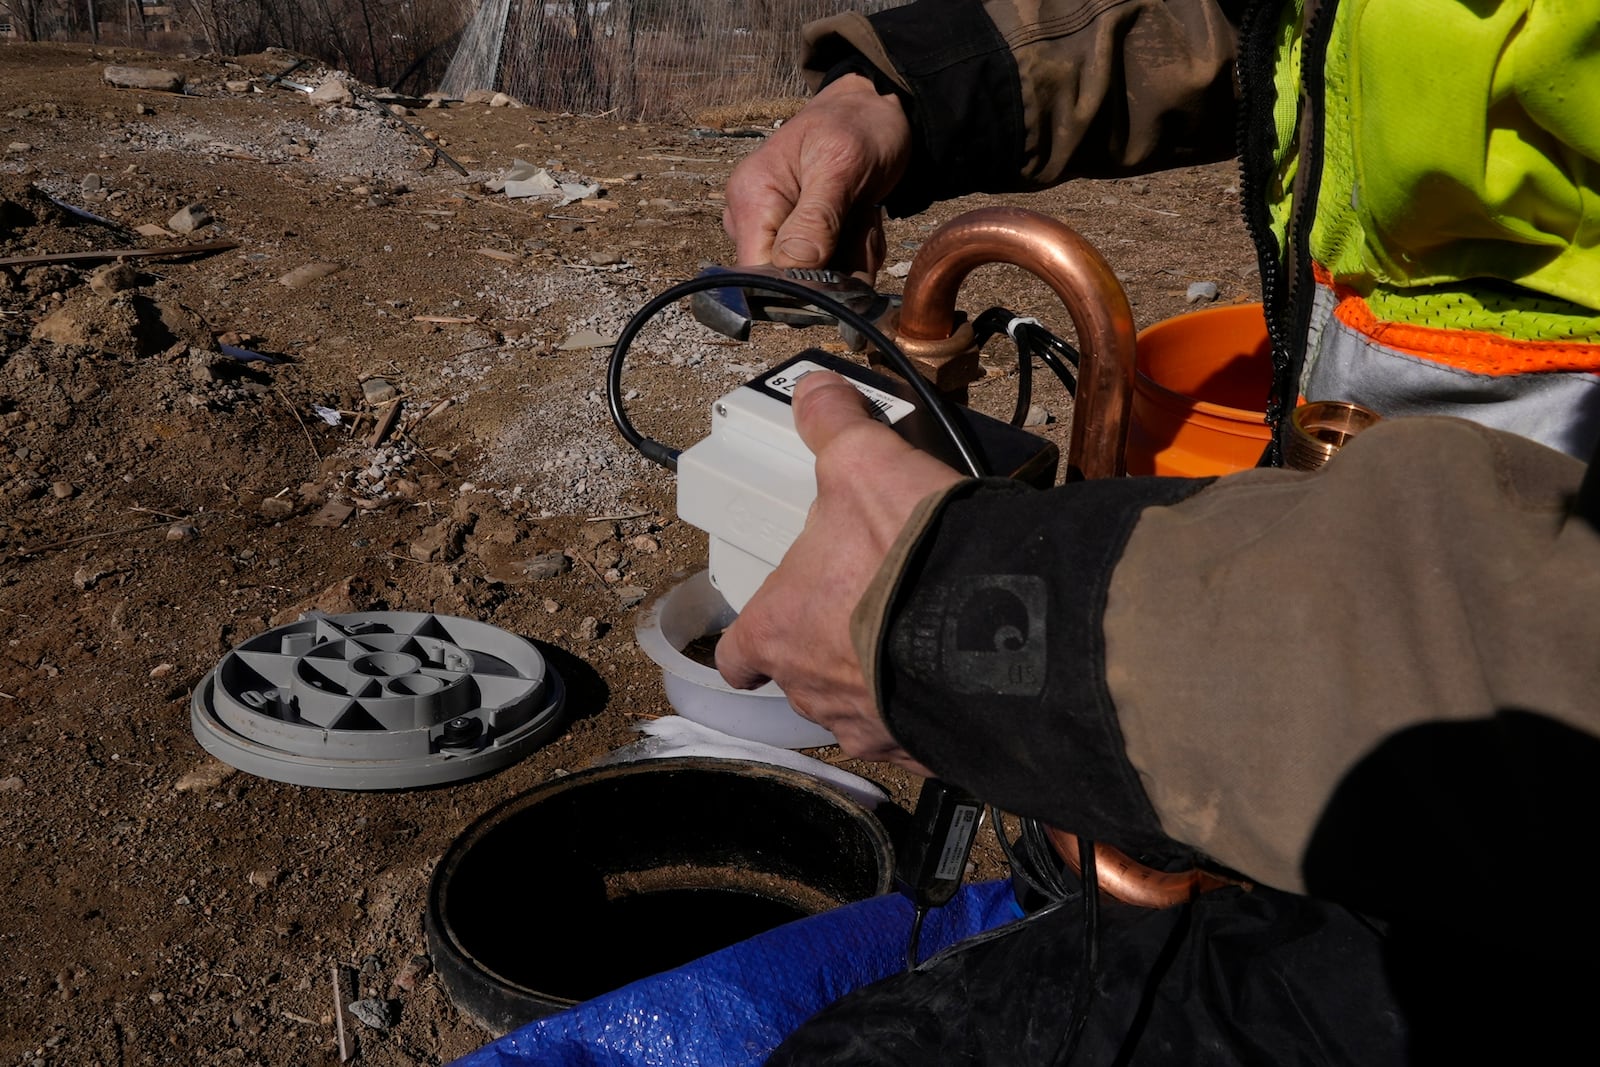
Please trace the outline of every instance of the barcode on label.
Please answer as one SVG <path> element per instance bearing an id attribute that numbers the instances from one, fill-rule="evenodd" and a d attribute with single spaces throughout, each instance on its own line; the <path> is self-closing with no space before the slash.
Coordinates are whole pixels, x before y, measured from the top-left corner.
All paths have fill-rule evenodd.
<path id="1" fill-rule="evenodd" d="M 975 831 L 979 812 L 977 807 L 959 806 L 953 817 L 941 851 L 940 862 L 935 872 L 935 879 L 946 880 L 959 878 L 963 874 L 970 839 Z"/>
<path id="2" fill-rule="evenodd" d="M 863 395 L 876 418 L 891 425 L 915 411 L 915 406 L 910 402 L 867 384 L 845 377 Z M 775 391 L 792 398 L 799 381 L 809 374 L 826 368 L 810 361 L 800 361 L 765 380 L 763 384 Z"/>

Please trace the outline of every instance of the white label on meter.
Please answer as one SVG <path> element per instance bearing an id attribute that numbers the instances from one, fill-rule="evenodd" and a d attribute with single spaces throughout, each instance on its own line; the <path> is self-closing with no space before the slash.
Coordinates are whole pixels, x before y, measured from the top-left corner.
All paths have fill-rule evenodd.
<path id="1" fill-rule="evenodd" d="M 866 398 L 876 418 L 891 425 L 915 411 L 915 405 L 899 397 L 846 376 L 847 380 Z M 800 361 L 765 380 L 763 385 L 792 399 L 799 381 L 808 374 L 827 369 L 811 361 Z"/>
<path id="2" fill-rule="evenodd" d="M 979 808 L 964 805 L 956 808 L 941 852 L 939 864 L 934 876 L 937 880 L 948 880 L 960 878 L 964 873 L 964 863 L 967 853 L 967 844 L 975 830 Z"/>

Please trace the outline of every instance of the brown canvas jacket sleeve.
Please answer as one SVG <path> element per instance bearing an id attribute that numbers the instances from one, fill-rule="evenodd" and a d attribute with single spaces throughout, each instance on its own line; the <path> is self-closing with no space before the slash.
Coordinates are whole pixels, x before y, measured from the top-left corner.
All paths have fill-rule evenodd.
<path id="1" fill-rule="evenodd" d="M 914 160 L 904 182 L 887 201 L 891 211 L 903 215 L 920 210 L 933 201 L 976 191 L 1003 192 L 1041 188 L 1075 176 L 1121 175 L 1228 157 L 1234 149 L 1233 68 L 1241 0 L 922 0 L 868 16 L 845 14 L 810 24 L 805 29 L 804 69 L 815 86 L 845 57 L 861 56 L 902 88 L 915 138 Z"/>
<path id="2" fill-rule="evenodd" d="M 1509 855 L 1567 855 L 1587 837 L 1600 783 L 1600 537 L 1593 517 L 1573 513 L 1584 464 L 1531 442 L 1453 419 L 1393 419 L 1359 436 L 1320 474 L 1254 470 L 1209 483 L 1120 478 L 1037 492 L 993 482 L 968 482 L 938 503 L 901 555 L 906 564 L 859 606 L 856 634 L 872 657 L 884 719 L 907 750 L 939 773 L 1005 808 L 1139 852 L 1165 836 L 1268 885 L 1336 898 L 1376 914 L 1444 914 L 1462 885 L 1494 885 Z"/>

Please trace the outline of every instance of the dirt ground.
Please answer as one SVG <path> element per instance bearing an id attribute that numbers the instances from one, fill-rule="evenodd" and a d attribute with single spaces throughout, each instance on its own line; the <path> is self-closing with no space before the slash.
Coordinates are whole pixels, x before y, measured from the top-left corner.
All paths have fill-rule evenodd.
<path id="1" fill-rule="evenodd" d="M 704 564 L 704 535 L 675 519 L 672 476 L 643 462 L 617 438 L 604 409 L 602 346 L 651 294 L 732 253 L 719 225 L 726 174 L 760 139 L 464 102 L 408 114 L 471 173 L 462 178 L 374 106 L 325 107 L 264 77 L 289 65 L 285 55 L 177 60 L 67 46 L 0 47 L 0 257 L 228 240 L 238 247 L 210 254 L 137 260 L 90 283 L 100 263 L 0 267 L 0 894 L 0 1064 L 322 1063 L 335 1058 L 330 965 L 358 968 L 361 994 L 392 999 L 399 1017 L 387 1033 L 359 1026 L 362 1064 L 443 1063 L 489 1037 L 453 1006 L 435 974 L 418 968 L 428 874 L 453 837 L 491 806 L 630 741 L 637 720 L 669 713 L 656 670 L 633 645 L 634 607 Z M 536 641 L 570 686 L 570 724 L 532 757 L 480 780 L 427 790 L 369 793 L 289 786 L 231 770 L 201 750 L 190 731 L 190 692 L 232 646 L 309 608 L 426 611 L 481 619 Z M 1254 264 L 1238 220 L 1234 168 L 1225 164 L 1005 199 L 1061 216 L 1099 247 L 1125 280 L 1140 326 L 1184 312 L 1191 282 L 1215 281 L 1222 302 L 1255 298 Z M 643 430 L 680 446 L 704 433 L 710 401 L 764 366 L 828 335 L 766 326 L 751 346 L 725 343 L 676 310 L 643 335 L 625 384 Z M 1010 268 L 984 268 L 961 294 L 971 313 L 1000 302 L 1065 329 L 1065 314 L 1044 289 Z M 603 187 L 604 197 L 568 203 L 508 199 L 485 188 L 515 157 Z M 973 197 L 891 225 L 890 262 L 907 260 L 934 224 L 996 198 Z M 113 88 L 101 75 L 111 63 L 165 67 L 187 78 L 186 94 Z M 186 205 L 203 204 L 213 221 L 189 234 L 135 234 L 74 217 L 50 196 L 126 227 L 163 226 Z M 996 345 L 992 376 L 974 390 L 979 405 L 1008 412 L 1016 383 Z M 1059 436 L 1070 402 L 1042 379 L 1035 395 Z M 400 421 L 380 442 L 373 424 L 390 386 L 401 397 Z M 883 782 L 903 801 L 912 794 L 902 776 L 818 752 Z M 572 561 L 563 573 L 535 579 L 525 561 L 558 550 Z M 219 343 L 270 353 L 283 361 L 241 363 L 220 353 Z M 291 288 L 285 276 L 314 263 L 333 271 Z M 771 129 L 771 111 L 718 119 Z"/>

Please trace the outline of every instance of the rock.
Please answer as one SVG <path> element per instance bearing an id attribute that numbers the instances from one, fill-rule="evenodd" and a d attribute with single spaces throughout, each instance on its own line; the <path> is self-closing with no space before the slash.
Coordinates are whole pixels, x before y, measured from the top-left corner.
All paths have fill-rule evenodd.
<path id="1" fill-rule="evenodd" d="M 410 957 L 392 982 L 392 988 L 407 992 L 413 992 L 419 980 L 426 977 L 432 970 L 431 961 L 427 955 L 417 954 Z"/>
<path id="2" fill-rule="evenodd" d="M 520 568 L 529 579 L 544 579 L 558 576 L 570 570 L 572 565 L 571 559 L 562 551 L 549 551 L 534 556 L 520 562 Z"/>
<path id="3" fill-rule="evenodd" d="M 349 1011 L 365 1025 L 380 1032 L 387 1032 L 397 1019 L 398 1014 L 393 1003 L 381 998 L 368 998 L 351 1002 L 347 1006 Z"/>
<path id="4" fill-rule="evenodd" d="M 282 519 L 292 514 L 294 510 L 294 502 L 288 498 L 275 496 L 263 499 L 259 506 L 259 513 L 269 519 Z"/>
<path id="5" fill-rule="evenodd" d="M 613 249 L 591 253 L 588 258 L 589 264 L 597 266 L 608 266 L 623 263 L 624 257 Z"/>
<path id="6" fill-rule="evenodd" d="M 159 679 L 167 677 L 174 673 L 176 669 L 176 665 L 169 662 L 164 662 L 151 669 L 147 676 L 154 679 Z"/>
<path id="7" fill-rule="evenodd" d="M 632 608 L 644 601 L 648 595 L 648 591 L 642 587 L 634 586 L 623 586 L 615 590 L 624 608 Z"/>
<path id="8" fill-rule="evenodd" d="M 226 91 L 236 93 L 246 93 L 250 91 L 252 87 L 250 81 L 227 80 L 223 84 Z"/>
<path id="9" fill-rule="evenodd" d="M 419 562 L 452 561 L 460 557 L 464 547 L 465 529 L 462 525 L 446 520 L 426 529 L 409 547 L 410 557 Z"/>
<path id="10" fill-rule="evenodd" d="M 0 792 L 14 792 L 19 791 L 24 787 L 24 782 L 22 778 L 17 776 L 10 776 L 0 781 Z"/>
<path id="11" fill-rule="evenodd" d="M 316 594 L 284 609 L 273 615 L 269 623 L 274 627 L 296 621 L 309 611 L 320 611 L 330 615 L 348 614 L 360 610 L 368 605 L 370 599 L 364 590 L 359 589 L 355 576 L 348 576 L 325 588 Z"/>
<path id="12" fill-rule="evenodd" d="M 182 92 L 184 80 L 181 74 L 155 68 L 147 68 L 116 66 L 108 66 L 104 69 L 103 77 L 106 82 L 117 87 L 166 92 Z"/>
<path id="13" fill-rule="evenodd" d="M 101 569 L 91 564 L 78 568 L 75 572 L 72 580 L 74 587 L 81 591 L 87 591 L 91 589 L 100 581 L 112 575 L 116 571 Z"/>
<path id="14" fill-rule="evenodd" d="M 218 787 L 237 772 L 234 768 L 217 760 L 208 758 L 205 762 L 181 775 L 174 785 L 174 790 L 181 793 L 188 792 L 206 792 Z"/>
<path id="15" fill-rule="evenodd" d="M 615 522 L 592 522 L 582 526 L 581 539 L 587 546 L 598 546 L 616 538 L 618 532 Z"/>
<path id="16" fill-rule="evenodd" d="M 560 611 L 560 603 L 552 599 L 547 598 L 542 601 L 543 610 L 548 614 L 554 614 Z"/>
<path id="17" fill-rule="evenodd" d="M 133 110 L 136 115 L 148 117 L 155 114 L 154 108 L 147 104 L 142 102 L 138 102 L 134 106 Z"/>
<path id="18" fill-rule="evenodd" d="M 493 108 L 499 108 L 506 107 L 519 108 L 523 106 L 520 102 L 503 92 L 496 92 L 488 101 L 488 105 Z"/>
<path id="19" fill-rule="evenodd" d="M 342 265 L 325 262 L 316 262 L 300 266 L 281 276 L 278 280 L 279 284 L 292 289 L 303 288 L 343 270 Z"/>
<path id="20" fill-rule="evenodd" d="M 211 224 L 215 220 L 203 204 L 189 204 L 171 217 L 167 223 L 168 228 L 179 233 L 191 233 Z"/>
<path id="21" fill-rule="evenodd" d="M 470 104 L 488 104 L 497 95 L 495 91 L 484 89 L 474 89 L 468 91 L 464 98 L 464 102 Z"/>
<path id="22" fill-rule="evenodd" d="M 1193 282 L 1188 286 L 1185 297 L 1187 303 L 1193 304 L 1203 301 L 1207 302 L 1214 301 L 1219 297 L 1219 288 L 1217 283 L 1209 281 Z"/>
<path id="23" fill-rule="evenodd" d="M 328 78 L 311 95 L 311 100 L 315 103 L 323 105 L 348 107 L 354 105 L 355 99 L 349 87 L 341 80 L 337 78 Z"/>
<path id="24" fill-rule="evenodd" d="M 367 403 L 373 406 L 382 405 L 398 397 L 398 390 L 395 385 L 385 378 L 379 377 L 367 378 L 361 383 L 364 397 Z"/>
<path id="25" fill-rule="evenodd" d="M 95 271 L 90 278 L 90 286 L 93 291 L 103 296 L 111 296 L 118 292 L 134 289 L 139 286 L 140 276 L 138 269 L 127 263 L 117 263 L 103 266 Z"/>
<path id="26" fill-rule="evenodd" d="M 1030 406 L 1024 420 L 1024 426 L 1031 427 L 1046 425 L 1052 421 L 1052 417 L 1049 411 L 1040 405 L 1035 404 Z"/>
<path id="27" fill-rule="evenodd" d="M 52 484 L 51 491 L 53 497 L 58 500 L 63 500 L 68 499 L 74 495 L 76 491 L 74 487 L 69 482 L 63 481 L 57 481 Z"/>
<path id="28" fill-rule="evenodd" d="M 33 151 L 33 145 L 25 142 L 10 142 L 7 147 L 7 154 L 24 154 Z"/>
<path id="29" fill-rule="evenodd" d="M 640 534 L 630 539 L 629 544 L 635 550 L 645 554 L 655 554 L 661 547 L 659 541 L 650 535 Z"/>
<path id="30" fill-rule="evenodd" d="M 97 173 L 90 173 L 83 178 L 80 184 L 81 191 L 87 194 L 93 194 L 102 191 L 102 177 Z"/>
<path id="31" fill-rule="evenodd" d="M 258 888 L 268 888 L 277 883 L 281 876 L 281 872 L 276 869 L 256 869 L 250 871 L 247 876 L 248 884 Z"/>
<path id="32" fill-rule="evenodd" d="M 184 541 L 197 539 L 199 535 L 198 527 L 190 523 L 177 523 L 167 529 L 166 540 L 171 541 Z"/>
<path id="33" fill-rule="evenodd" d="M 910 261 L 902 261 L 885 268 L 885 273 L 894 278 L 903 278 L 908 275 L 911 267 Z"/>
<path id="34" fill-rule="evenodd" d="M 579 625 L 575 635 L 584 640 L 595 640 L 601 635 L 601 627 L 599 621 L 593 616 L 586 616 Z"/>

